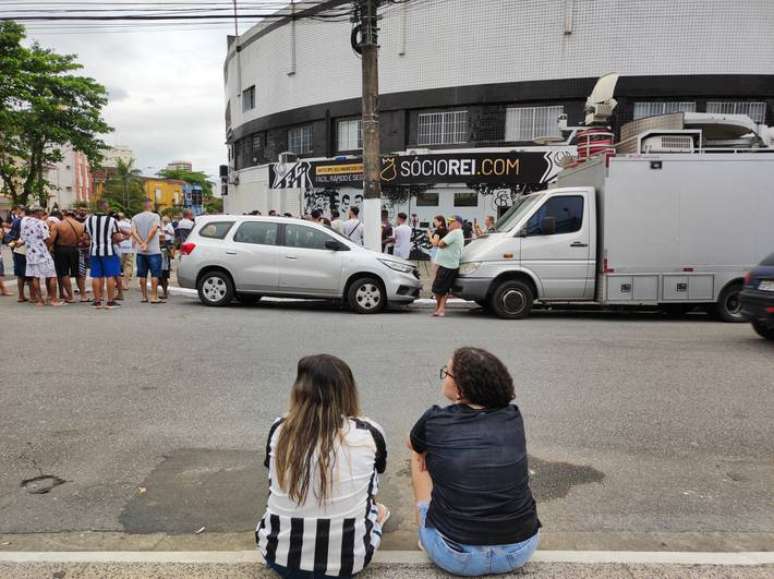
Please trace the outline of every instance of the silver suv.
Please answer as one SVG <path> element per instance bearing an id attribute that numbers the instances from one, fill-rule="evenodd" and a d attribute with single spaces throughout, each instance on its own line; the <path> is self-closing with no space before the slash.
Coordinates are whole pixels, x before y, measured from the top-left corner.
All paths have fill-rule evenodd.
<path id="1" fill-rule="evenodd" d="M 327 227 L 306 221 L 288 218 L 220 215 L 197 218 L 195 227 L 181 248 L 178 281 L 183 288 L 196 288 L 202 304 L 213 306 L 227 305 L 235 298 L 244 303 L 256 302 L 263 296 L 334 299 L 344 300 L 357 313 L 378 313 L 390 303 L 409 304 L 418 297 L 421 285 L 416 267 L 407 260 L 367 250 Z"/>

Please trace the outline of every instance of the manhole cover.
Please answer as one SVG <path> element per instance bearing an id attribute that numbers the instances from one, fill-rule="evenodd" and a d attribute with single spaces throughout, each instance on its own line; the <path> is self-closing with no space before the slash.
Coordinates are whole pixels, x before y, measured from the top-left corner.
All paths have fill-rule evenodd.
<path id="1" fill-rule="evenodd" d="M 21 485 L 29 494 L 46 494 L 56 487 L 65 483 L 65 480 L 53 475 L 42 475 L 32 478 L 21 481 Z"/>

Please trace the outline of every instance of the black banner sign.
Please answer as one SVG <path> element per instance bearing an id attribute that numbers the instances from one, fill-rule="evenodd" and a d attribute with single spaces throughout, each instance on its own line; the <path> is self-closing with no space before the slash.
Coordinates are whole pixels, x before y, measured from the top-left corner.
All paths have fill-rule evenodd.
<path id="1" fill-rule="evenodd" d="M 573 154 L 568 149 L 554 151 L 493 153 L 460 153 L 416 155 L 390 155 L 382 157 L 381 182 L 386 185 L 399 185 L 453 183 L 490 184 L 507 186 L 511 185 L 543 183 L 553 177 L 561 169 L 560 160 Z M 271 189 L 300 187 L 318 188 L 348 186 L 362 187 L 363 177 L 363 164 L 361 159 L 349 159 L 340 161 L 299 161 L 286 165 L 272 164 L 268 167 Z"/>

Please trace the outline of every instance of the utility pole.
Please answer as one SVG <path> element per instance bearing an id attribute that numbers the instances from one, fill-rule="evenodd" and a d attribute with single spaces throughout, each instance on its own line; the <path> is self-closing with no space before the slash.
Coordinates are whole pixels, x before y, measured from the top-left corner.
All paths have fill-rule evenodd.
<path id="1" fill-rule="evenodd" d="M 378 53 L 377 0 L 357 0 L 360 4 L 361 23 L 362 89 L 363 93 L 362 104 L 363 157 L 364 167 L 364 202 L 361 215 L 364 225 L 364 245 L 369 249 L 381 252 L 381 185 L 380 181 L 381 165 L 379 119 L 378 115 L 379 109 L 378 98 L 379 94 L 378 77 Z"/>

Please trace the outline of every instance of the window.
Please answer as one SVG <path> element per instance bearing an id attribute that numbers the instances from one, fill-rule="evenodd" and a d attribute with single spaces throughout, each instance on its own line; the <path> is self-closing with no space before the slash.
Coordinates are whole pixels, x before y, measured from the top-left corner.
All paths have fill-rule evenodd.
<path id="1" fill-rule="evenodd" d="M 433 207 L 437 207 L 439 204 L 439 194 L 431 192 L 423 192 L 416 194 L 415 198 L 416 202 L 416 206 Z"/>
<path id="2" fill-rule="evenodd" d="M 314 249 L 326 249 L 325 243 L 333 238 L 321 231 L 307 226 L 292 224 L 285 225 L 285 245 L 291 247 Z"/>
<path id="3" fill-rule="evenodd" d="M 678 112 L 696 112 L 696 103 L 691 101 L 671 101 L 667 102 L 661 101 L 655 102 L 635 102 L 633 118 L 636 120 L 642 118 L 667 114 Z"/>
<path id="4" fill-rule="evenodd" d="M 550 107 L 536 107 L 508 108 L 506 112 L 506 118 L 505 141 L 533 141 L 536 137 L 547 136 L 562 136 L 556 119 L 564 112 L 563 106 L 552 106 Z"/>
<path id="5" fill-rule="evenodd" d="M 234 236 L 235 242 L 265 245 L 276 245 L 277 238 L 278 224 L 271 222 L 265 222 L 249 221 L 241 224 Z"/>
<path id="6" fill-rule="evenodd" d="M 429 145 L 458 144 L 465 143 L 468 139 L 468 111 L 464 110 L 427 113 L 419 113 L 418 120 L 417 145 Z"/>
<path id="7" fill-rule="evenodd" d="M 208 223 L 201 228 L 198 235 L 202 237 L 214 239 L 224 239 L 230 229 L 233 225 L 234 221 L 228 221 L 226 222 L 214 222 Z"/>
<path id="8" fill-rule="evenodd" d="M 312 126 L 308 125 L 299 127 L 291 128 L 288 132 L 288 150 L 298 155 L 307 154 L 312 153 Z"/>
<path id="9" fill-rule="evenodd" d="M 543 231 L 543 220 L 546 218 L 553 218 L 556 224 L 555 229 L 555 234 L 570 233 L 578 231 L 582 227 L 583 211 L 583 196 L 558 196 L 549 199 L 529 220 L 527 224 L 527 231 L 528 235 L 546 235 Z"/>
<path id="10" fill-rule="evenodd" d="M 251 110 L 255 108 L 255 86 L 251 86 L 246 89 L 242 92 L 242 111 L 245 112 Z"/>
<path id="11" fill-rule="evenodd" d="M 460 193 L 454 193 L 454 207 L 478 207 L 478 193 L 472 192 L 462 192 Z"/>
<path id="12" fill-rule="evenodd" d="M 346 151 L 362 149 L 362 123 L 361 119 L 345 119 L 337 121 L 337 143 L 338 151 Z"/>
<path id="13" fill-rule="evenodd" d="M 707 112 L 719 114 L 736 114 L 747 115 L 756 123 L 765 123 L 767 104 L 766 102 L 725 101 L 711 101 L 707 103 Z"/>

